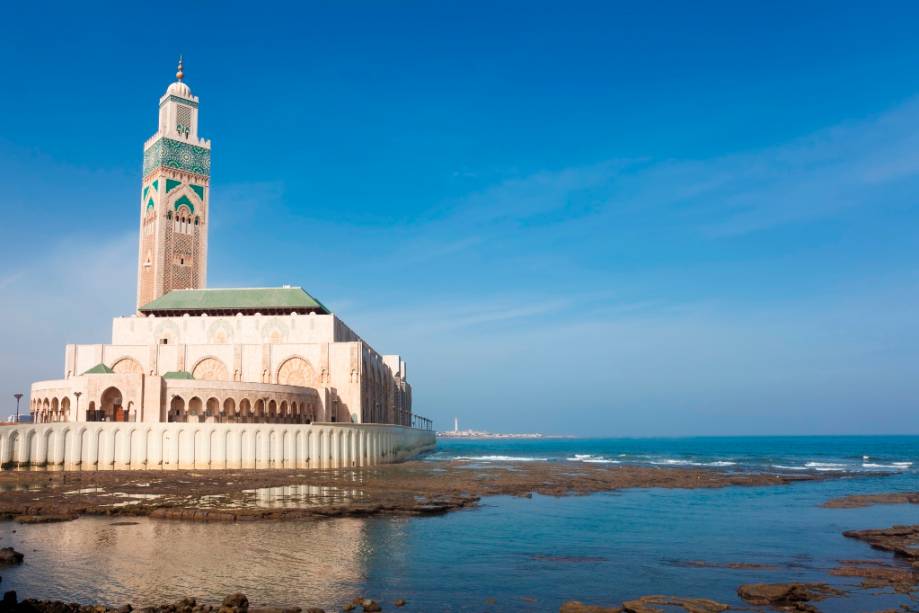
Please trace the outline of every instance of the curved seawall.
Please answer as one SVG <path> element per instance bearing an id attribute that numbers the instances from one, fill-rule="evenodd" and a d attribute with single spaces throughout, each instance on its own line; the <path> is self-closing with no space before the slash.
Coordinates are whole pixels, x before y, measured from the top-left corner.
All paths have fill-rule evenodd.
<path id="1" fill-rule="evenodd" d="M 42 424 L 23 424 L 0 427 L 0 463 L 5 467 L 43 466 L 70 469 L 215 469 L 326 468 L 364 466 L 402 461 L 434 448 L 435 432 L 395 425 L 314 423 L 309 425 L 261 424 L 92 422 L 62 422 Z"/>

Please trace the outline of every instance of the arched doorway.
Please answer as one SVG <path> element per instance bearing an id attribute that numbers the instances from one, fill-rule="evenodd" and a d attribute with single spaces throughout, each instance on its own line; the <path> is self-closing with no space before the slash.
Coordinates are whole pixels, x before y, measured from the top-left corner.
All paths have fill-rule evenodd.
<path id="1" fill-rule="evenodd" d="M 239 411 L 241 423 L 250 423 L 252 419 L 252 408 L 251 404 L 249 400 L 244 398 L 240 402 L 239 407 Z"/>
<path id="2" fill-rule="evenodd" d="M 123 403 L 123 397 L 121 391 L 115 387 L 109 387 L 103 392 L 100 402 L 100 421 L 117 421 L 121 422 L 126 421 L 126 412 Z"/>
<path id="3" fill-rule="evenodd" d="M 207 400 L 206 404 L 205 421 L 208 423 L 213 423 L 219 418 L 220 404 L 217 398 L 212 397 Z"/>
<path id="4" fill-rule="evenodd" d="M 203 421 L 202 417 L 204 412 L 202 400 L 198 397 L 194 397 L 189 401 L 188 410 L 188 417 L 187 421 L 194 423 Z"/>
<path id="5" fill-rule="evenodd" d="M 183 398 L 179 396 L 174 396 L 172 399 L 168 416 L 168 422 L 182 422 L 186 421 L 185 416 L 185 402 Z"/>

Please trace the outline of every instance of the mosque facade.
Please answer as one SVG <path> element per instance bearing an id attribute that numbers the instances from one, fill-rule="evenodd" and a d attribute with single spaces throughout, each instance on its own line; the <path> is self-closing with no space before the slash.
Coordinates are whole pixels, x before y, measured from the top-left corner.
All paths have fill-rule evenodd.
<path id="1" fill-rule="evenodd" d="M 158 130 L 144 145 L 140 195 L 136 313 L 113 319 L 111 343 L 66 345 L 63 379 L 37 382 L 31 386 L 29 409 L 36 432 L 21 430 L 14 440 L 0 432 L 0 463 L 42 454 L 46 463 L 200 466 L 207 465 L 254 467 L 309 463 L 310 458 L 349 464 L 400 459 L 434 443 L 430 422 L 414 414 L 406 364 L 398 354 L 380 354 L 308 291 L 295 287 L 207 289 L 211 142 L 198 135 L 199 98 L 191 93 L 180 62 L 177 78 L 160 98 Z M 203 431 L 208 433 L 207 453 L 195 442 Z M 115 431 L 129 437 L 119 444 Z M 316 434 L 312 451 L 309 441 Z"/>

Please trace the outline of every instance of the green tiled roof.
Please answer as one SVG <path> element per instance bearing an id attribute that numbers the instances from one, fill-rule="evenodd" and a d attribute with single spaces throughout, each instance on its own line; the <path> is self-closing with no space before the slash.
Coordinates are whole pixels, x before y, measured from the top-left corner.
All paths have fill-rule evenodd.
<path id="1" fill-rule="evenodd" d="M 99 363 L 86 371 L 82 374 L 112 374 L 114 371 L 103 363 Z"/>
<path id="2" fill-rule="evenodd" d="M 163 375 L 163 379 L 179 379 L 190 380 L 194 379 L 192 373 L 185 371 L 169 371 Z"/>
<path id="3" fill-rule="evenodd" d="M 330 312 L 325 306 L 300 287 L 281 287 L 276 288 L 205 289 L 185 290 L 174 290 L 142 306 L 139 310 L 144 313 L 153 312 L 173 312 L 177 313 L 207 311 L 296 310 L 311 310 L 326 314 Z"/>

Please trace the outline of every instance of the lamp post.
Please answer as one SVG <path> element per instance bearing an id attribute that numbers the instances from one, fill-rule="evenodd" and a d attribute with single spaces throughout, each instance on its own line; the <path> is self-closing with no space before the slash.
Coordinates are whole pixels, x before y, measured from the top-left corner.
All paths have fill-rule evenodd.
<path id="1" fill-rule="evenodd" d="M 20 393 L 15 393 L 14 396 L 16 400 L 16 423 L 20 422 L 19 421 L 20 405 L 20 400 L 24 394 Z"/>
<path id="2" fill-rule="evenodd" d="M 83 393 L 79 391 L 74 391 L 74 395 L 76 399 L 75 408 L 75 421 L 79 421 L 79 401 L 80 397 Z"/>

